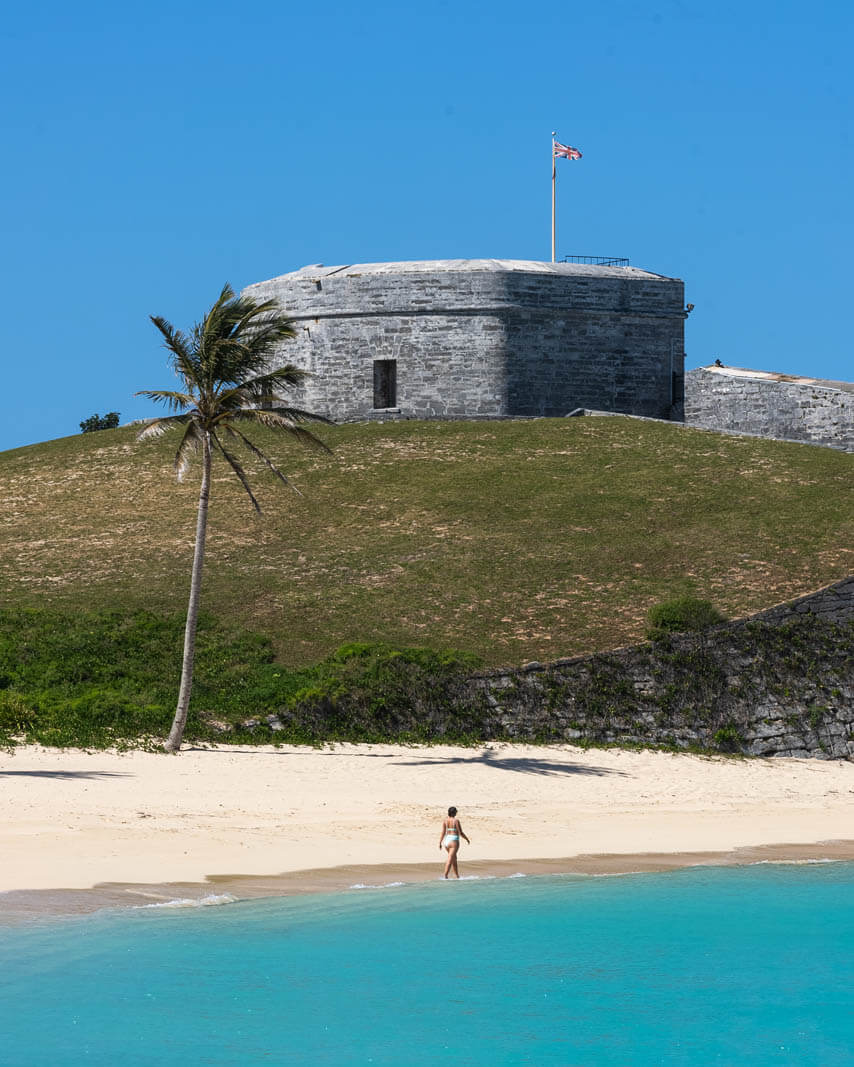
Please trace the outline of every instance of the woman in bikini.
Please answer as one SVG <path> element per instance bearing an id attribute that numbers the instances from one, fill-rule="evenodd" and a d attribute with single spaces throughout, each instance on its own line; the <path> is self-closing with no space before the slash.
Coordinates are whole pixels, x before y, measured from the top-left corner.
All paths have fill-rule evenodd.
<path id="1" fill-rule="evenodd" d="M 439 849 L 445 848 L 449 852 L 444 872 L 444 878 L 447 879 L 451 870 L 455 877 L 459 878 L 457 862 L 457 855 L 460 845 L 460 838 L 471 844 L 470 840 L 463 831 L 460 821 L 457 817 L 457 808 L 452 806 L 448 810 L 448 815 L 443 821 L 439 844 Z"/>

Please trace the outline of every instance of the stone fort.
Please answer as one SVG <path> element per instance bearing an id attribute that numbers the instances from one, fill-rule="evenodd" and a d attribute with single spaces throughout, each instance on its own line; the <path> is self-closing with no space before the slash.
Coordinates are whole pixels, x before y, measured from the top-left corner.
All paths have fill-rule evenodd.
<path id="1" fill-rule="evenodd" d="M 293 320 L 298 338 L 283 350 L 283 359 L 311 372 L 293 402 L 339 421 L 385 418 L 564 416 L 577 409 L 591 408 L 667 419 L 683 417 L 685 291 L 682 281 L 628 266 L 485 259 L 315 266 L 248 286 L 244 292 L 259 300 L 274 298 Z"/>
<path id="2" fill-rule="evenodd" d="M 291 401 L 337 421 L 407 418 L 482 418 L 562 416 L 584 412 L 617 413 L 678 421 L 715 430 L 812 443 L 854 452 L 854 384 L 715 365 L 684 373 L 684 322 L 693 305 L 685 305 L 683 281 L 628 266 L 605 262 L 581 263 L 475 259 L 311 266 L 248 286 L 243 292 L 258 300 L 275 299 L 295 323 L 297 338 L 283 349 L 281 359 L 311 372 Z"/>

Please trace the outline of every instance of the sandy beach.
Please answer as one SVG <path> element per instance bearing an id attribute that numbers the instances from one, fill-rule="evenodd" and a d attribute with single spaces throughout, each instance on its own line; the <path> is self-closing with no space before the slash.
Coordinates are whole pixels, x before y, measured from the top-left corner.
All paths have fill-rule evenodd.
<path id="1" fill-rule="evenodd" d="M 80 908 L 93 906 L 92 888 L 101 900 L 154 899 L 214 891 L 253 896 L 436 878 L 441 871 L 438 828 L 447 806 L 455 804 L 472 843 L 460 851 L 461 873 L 497 874 L 578 871 L 593 873 L 657 869 L 683 864 L 750 862 L 760 859 L 854 858 L 854 763 L 795 759 L 745 760 L 664 753 L 490 744 L 478 748 L 339 745 L 328 749 L 253 747 L 188 748 L 173 757 L 158 754 L 63 751 L 28 747 L 0 755 L 0 793 L 4 815 L 0 839 L 0 909 L 25 895 L 55 903 L 59 889 Z"/>

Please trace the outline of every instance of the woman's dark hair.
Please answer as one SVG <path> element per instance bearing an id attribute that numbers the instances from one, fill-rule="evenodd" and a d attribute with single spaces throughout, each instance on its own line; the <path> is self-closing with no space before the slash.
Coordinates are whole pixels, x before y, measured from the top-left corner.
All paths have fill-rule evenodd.
<path id="1" fill-rule="evenodd" d="M 448 816 L 453 817 L 457 816 L 457 811 L 456 807 L 451 806 L 453 807 L 449 807 L 448 812 Z"/>

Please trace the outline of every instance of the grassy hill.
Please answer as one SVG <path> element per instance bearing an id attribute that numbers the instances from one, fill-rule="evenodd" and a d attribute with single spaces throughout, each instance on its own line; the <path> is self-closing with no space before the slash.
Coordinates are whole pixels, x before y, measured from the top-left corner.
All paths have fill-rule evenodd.
<path id="1" fill-rule="evenodd" d="M 798 595 L 850 573 L 854 564 L 852 456 L 819 448 L 730 436 L 620 418 L 496 422 L 411 422 L 338 426 L 321 432 L 335 453 L 330 457 L 313 454 L 261 432 L 257 439 L 291 477 L 302 496 L 286 491 L 247 460 L 266 514 L 256 519 L 236 479 L 219 466 L 214 482 L 202 607 L 223 619 L 269 635 L 282 663 L 296 667 L 317 661 L 347 640 L 455 648 L 477 654 L 486 666 L 548 659 L 627 644 L 641 638 L 650 605 L 686 591 L 710 599 L 730 616 L 742 615 Z M 60 611 L 119 609 L 180 612 L 186 607 L 198 481 L 177 485 L 170 464 L 177 437 L 137 445 L 133 428 L 124 428 L 62 439 L 0 454 L 0 607 L 50 607 Z"/>

